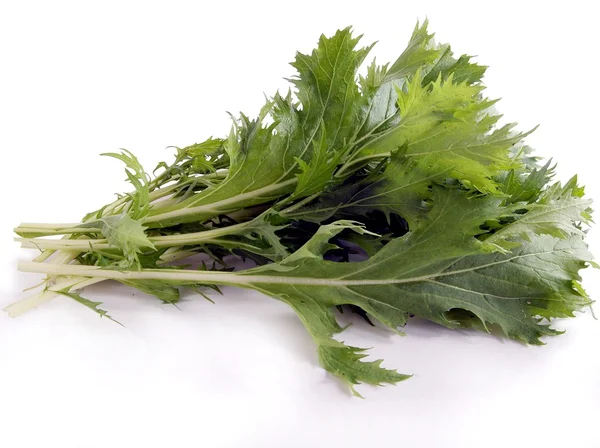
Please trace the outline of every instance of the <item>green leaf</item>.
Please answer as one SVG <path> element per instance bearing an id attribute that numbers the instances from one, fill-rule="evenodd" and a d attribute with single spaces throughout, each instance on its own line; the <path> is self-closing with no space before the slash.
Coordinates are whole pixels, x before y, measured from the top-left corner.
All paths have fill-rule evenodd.
<path id="1" fill-rule="evenodd" d="M 287 225 L 279 225 L 275 222 L 278 214 L 268 211 L 258 216 L 252 220 L 242 224 L 238 230 L 226 232 L 224 236 L 207 240 L 205 244 L 216 245 L 231 250 L 232 252 L 241 251 L 262 256 L 271 261 L 281 261 L 289 255 L 289 251 L 282 242 L 278 233 L 284 229 Z"/>
<path id="2" fill-rule="evenodd" d="M 501 171 L 519 166 L 510 156 L 510 148 L 524 138 L 526 134 L 511 134 L 511 126 L 506 126 L 497 130 L 491 130 L 498 118 L 486 115 L 486 111 L 493 102 L 480 97 L 482 87 L 465 83 L 454 83 L 451 75 L 444 83 L 439 76 L 437 81 L 425 87 L 421 86 L 421 76 L 418 72 L 404 91 L 397 88 L 399 112 L 401 116 L 398 125 L 380 133 L 366 143 L 356 157 L 358 160 L 387 155 L 406 144 L 406 155 L 417 159 L 426 171 L 449 170 L 449 175 L 461 181 L 465 185 L 483 192 L 498 192 L 498 184 L 492 178 Z"/>
<path id="3" fill-rule="evenodd" d="M 439 58 L 440 52 L 438 49 L 434 48 L 432 44 L 433 34 L 429 34 L 427 29 L 428 23 L 426 19 L 421 26 L 417 23 L 407 47 L 402 54 L 385 73 L 382 84 L 388 81 L 398 80 L 410 77 L 423 67 L 427 67 L 432 64 Z"/>
<path id="4" fill-rule="evenodd" d="M 383 360 L 379 359 L 372 361 L 362 361 L 367 355 L 363 353 L 366 349 L 348 346 L 341 347 L 325 345 L 320 345 L 318 349 L 318 354 L 321 365 L 328 371 L 347 382 L 350 387 L 353 394 L 358 397 L 363 398 L 355 389 L 354 385 L 364 383 L 379 386 L 386 384 L 395 384 L 411 377 L 411 375 L 400 374 L 396 370 L 380 367 Z"/>
<path id="5" fill-rule="evenodd" d="M 48 249 L 21 269 L 48 274 L 47 291 L 10 310 L 20 312 L 48 299 L 53 286 L 107 318 L 99 305 L 67 291 L 109 277 L 153 295 L 166 303 L 177 303 L 180 287 L 219 289 L 217 285 L 234 285 L 257 290 L 291 305 L 316 343 L 318 359 L 327 370 L 353 386 L 362 383 L 378 385 L 400 381 L 408 377 L 381 366 L 381 360 L 369 361 L 363 348 L 348 346 L 335 338 L 343 330 L 336 320 L 334 309 L 350 309 L 368 320 L 376 319 L 396 332 L 414 315 L 451 328 L 500 329 L 510 338 L 540 345 L 544 336 L 559 333 L 551 327 L 554 318 L 568 317 L 591 303 L 580 283 L 579 270 L 593 264 L 584 240 L 591 220 L 591 204 L 574 177 L 565 184 L 551 183 L 555 167 L 542 163 L 522 141 L 529 132 L 516 132 L 512 124 L 498 127 L 499 118 L 491 107 L 496 101 L 485 98 L 482 80 L 486 68 L 473 62 L 469 55 L 455 56 L 447 44 L 436 45 L 426 23 L 415 27 L 407 47 L 393 63 L 380 65 L 375 61 L 359 76 L 359 69 L 372 46 L 361 47 L 348 27 L 329 37 L 321 36 L 314 52 L 296 54 L 290 92 L 270 97 L 255 119 L 240 112 L 227 139 L 213 139 L 178 149 L 173 164 L 160 163 L 152 180 L 131 152 L 107 154 L 125 162 L 128 181 L 136 188 L 84 218 L 84 224 L 22 224 L 16 230 L 24 247 Z M 209 257 L 222 268 L 189 269 L 168 263 L 198 255 Z M 254 260 L 258 267 L 234 273 L 230 255 Z M 66 235 L 62 240 L 43 240 L 51 235 Z M 355 262 L 357 252 L 368 255 Z"/>
<path id="6" fill-rule="evenodd" d="M 103 235 L 109 244 L 120 250 L 125 257 L 120 266 L 124 268 L 139 264 L 138 254 L 142 253 L 144 248 L 155 249 L 154 246 L 145 233 L 146 227 L 142 226 L 140 222 L 133 219 L 128 214 L 107 216 L 92 222 L 80 225 L 80 227 L 101 227 Z"/>
<path id="7" fill-rule="evenodd" d="M 312 158 L 308 164 L 300 158 L 296 159 L 301 171 L 297 176 L 298 180 L 297 187 L 289 199 L 295 199 L 321 193 L 328 185 L 332 184 L 332 176 L 344 154 L 340 151 L 330 151 L 327 145 L 325 128 L 323 127 L 321 134 L 320 142 L 313 142 L 314 149 Z"/>
<path id="8" fill-rule="evenodd" d="M 340 219 L 358 219 L 375 210 L 381 211 L 388 216 L 392 213 L 398 214 L 412 226 L 416 223 L 427 210 L 427 203 L 431 198 L 431 185 L 438 183 L 443 183 L 451 170 L 440 168 L 426 172 L 416 160 L 406 156 L 402 149 L 394 153 L 382 173 L 373 175 L 358 182 L 352 182 L 333 191 L 323 194 L 317 202 L 300 209 L 289 216 L 301 216 L 306 219 L 319 221 L 334 216 Z"/>
<path id="9" fill-rule="evenodd" d="M 509 172 L 503 174 L 501 180 L 503 187 L 503 191 L 509 196 L 505 203 L 513 203 L 524 202 L 531 203 L 537 201 L 544 188 L 550 181 L 554 174 L 554 168 L 550 166 L 552 161 L 548 161 L 544 166 L 540 167 L 536 166 L 531 170 L 524 167 L 518 170 L 513 169 Z"/>
<path id="10" fill-rule="evenodd" d="M 354 125 L 356 125 L 359 111 L 358 99 L 360 95 L 356 81 L 357 72 L 372 46 L 356 50 L 356 47 L 361 37 L 353 38 L 349 27 L 335 33 L 330 39 L 321 35 L 318 47 L 309 55 L 298 53 L 292 65 L 298 72 L 298 76 L 290 81 L 298 88 L 296 94 L 302 107 L 298 112 L 303 134 L 309 144 L 317 138 L 319 132 L 323 131 L 327 133 L 326 142 L 328 147 L 339 148 L 352 134 Z"/>
<path id="11" fill-rule="evenodd" d="M 126 167 L 125 171 L 129 182 L 135 187 L 135 195 L 130 195 L 132 203 L 129 209 L 129 213 L 133 219 L 138 219 L 147 215 L 149 211 L 149 187 L 150 177 L 144 170 L 141 164 L 134 154 L 123 148 L 121 153 L 105 153 L 101 155 L 115 158 L 125 163 Z"/>
<path id="12" fill-rule="evenodd" d="M 355 49 L 359 39 L 352 36 L 348 28 L 338 32 L 331 38 L 321 37 L 317 48 L 309 55 L 298 53 L 292 65 L 298 72 L 298 76 L 291 81 L 295 86 L 300 105 L 296 105 L 289 94 L 286 98 L 277 95 L 263 107 L 257 119 L 251 120 L 242 114 L 224 145 L 230 159 L 230 164 L 227 178 L 217 186 L 208 188 L 167 210 L 153 211 L 145 222 L 154 227 L 164 227 L 178 223 L 198 221 L 247 207 L 268 202 L 295 191 L 297 197 L 310 193 L 332 177 L 332 171 L 336 164 L 331 161 L 319 176 L 312 176 L 300 190 L 296 190 L 297 174 L 308 166 L 314 167 L 313 156 L 317 159 L 336 160 L 347 150 L 346 144 L 354 124 L 357 120 L 360 106 L 356 100 L 360 94 L 356 82 L 356 73 L 370 48 Z M 276 121 L 266 124 L 270 115 Z M 325 147 L 329 154 L 325 155 Z"/>
<path id="13" fill-rule="evenodd" d="M 373 137 L 397 126 L 400 118 L 397 106 L 398 95 L 396 87 L 401 86 L 411 77 L 421 70 L 427 71 L 439 56 L 441 52 L 433 47 L 432 41 L 433 35 L 427 32 L 427 20 L 420 27 L 417 23 L 407 47 L 398 59 L 388 68 L 389 63 L 379 67 L 375 61 L 368 67 L 366 76 L 361 76 L 359 81 L 362 93 L 361 124 L 356 133 L 356 148 L 350 156 L 350 160 L 362 156 L 354 153 Z"/>
<path id="14" fill-rule="evenodd" d="M 362 361 L 368 355 L 364 353 L 366 349 L 349 346 L 334 339 L 333 335 L 342 331 L 334 316 L 333 309 L 313 299 L 310 295 L 300 289 L 292 288 L 293 295 L 279 295 L 279 299 L 289 304 L 297 314 L 317 345 L 317 355 L 322 366 L 329 372 L 345 381 L 350 387 L 353 394 L 362 397 L 353 387 L 363 382 L 372 385 L 394 384 L 410 377 L 409 375 L 400 374 L 396 371 L 381 367 L 382 360 L 368 361 Z M 360 231 L 361 228 L 349 223 L 337 223 L 329 228 L 323 228 L 317 241 L 334 234 L 344 228 L 354 228 Z M 311 248 L 304 248 L 303 253 L 310 254 Z M 324 250 L 324 247 L 312 249 Z M 265 293 L 270 294 L 267 289 Z"/>
<path id="15" fill-rule="evenodd" d="M 561 235 L 563 239 L 547 235 L 543 229 L 532 228 L 529 240 L 512 239 L 517 244 L 510 252 L 500 251 L 487 240 L 478 238 L 485 232 L 481 227 L 487 220 L 500 219 L 512 211 L 500 205 L 502 200 L 489 197 L 473 198 L 463 191 L 438 187 L 434 189 L 433 205 L 426 219 L 404 237 L 394 239 L 367 261 L 352 263 L 336 263 L 323 260 L 322 255 L 331 248 L 330 238 L 349 226 L 357 228 L 355 224 L 342 223 L 323 226 L 306 245 L 282 262 L 241 272 L 238 276 L 240 285 L 246 285 L 290 303 L 295 309 L 306 305 L 308 297 L 322 308 L 329 309 L 338 305 L 351 304 L 359 307 L 394 330 L 406 324 L 409 315 L 417 315 L 451 328 L 462 326 L 486 328 L 490 324 L 497 324 L 509 337 L 538 345 L 542 335 L 557 334 L 548 325 L 540 323 L 538 315 L 545 318 L 569 316 L 591 302 L 573 284 L 580 279 L 578 271 L 589 263 L 591 258 L 579 234 Z M 574 226 L 573 215 L 561 214 L 562 227 Z M 342 371 L 351 377 L 354 368 L 344 369 L 338 365 L 333 373 L 342 376 Z M 519 228 L 519 220 L 505 227 L 510 234 L 512 226 Z M 324 318 L 317 316 L 315 325 L 323 326 Z M 313 329 L 305 323 L 311 333 L 323 333 Z"/>
<path id="16" fill-rule="evenodd" d="M 106 311 L 99 308 L 102 302 L 95 302 L 84 298 L 80 295 L 76 293 L 65 290 L 60 291 L 55 291 L 55 292 L 65 296 L 69 297 L 90 309 L 99 315 L 100 317 L 104 317 L 122 326 L 122 324 L 111 317 Z"/>
<path id="17" fill-rule="evenodd" d="M 120 282 L 124 284 L 135 288 L 147 294 L 155 296 L 164 303 L 169 304 L 174 304 L 178 302 L 180 298 L 180 293 L 178 288 L 171 283 L 159 280 L 151 280 L 121 280 Z"/>
<path id="18" fill-rule="evenodd" d="M 215 163 L 218 159 L 218 156 L 222 154 L 224 139 L 216 139 L 211 137 L 203 142 L 191 145 L 183 149 L 188 156 L 192 158 L 193 168 L 195 172 L 213 172 L 216 170 Z"/>
<path id="19" fill-rule="evenodd" d="M 528 240 L 535 235 L 547 234 L 559 238 L 567 238 L 572 235 L 583 238 L 585 234 L 580 225 L 573 225 L 580 223 L 591 224 L 591 200 L 584 200 L 582 191 L 577 184 L 577 179 L 573 178 L 563 187 L 560 182 L 553 184 L 540 194 L 537 202 L 523 205 L 521 210 L 522 214 L 502 227 L 498 227 L 495 233 L 485 240 L 488 244 L 493 243 L 506 248 L 514 247 L 515 243 L 511 240 L 518 238 Z M 532 176 L 538 177 L 538 173 L 533 171 Z M 526 190 L 519 194 L 525 194 Z"/>
<path id="20" fill-rule="evenodd" d="M 381 367 L 382 360 L 368 361 L 362 361 L 368 355 L 364 353 L 366 349 L 349 346 L 332 338 L 333 334 L 343 331 L 336 321 L 332 310 L 313 300 L 310 296 L 298 291 L 297 300 L 291 300 L 287 302 L 296 312 L 317 345 L 317 355 L 322 366 L 329 372 L 345 381 L 350 387 L 354 395 L 362 397 L 353 387 L 361 383 L 374 385 L 393 384 L 409 378 L 410 375 L 401 374 L 396 371 Z"/>
<path id="21" fill-rule="evenodd" d="M 466 83 L 470 85 L 480 82 L 487 68 L 471 62 L 471 56 L 463 55 L 455 59 L 449 45 L 442 45 L 440 48 L 441 52 L 440 56 L 433 66 L 423 78 L 422 85 L 425 86 L 436 81 L 440 76 L 444 81 L 451 77 L 454 83 Z"/>

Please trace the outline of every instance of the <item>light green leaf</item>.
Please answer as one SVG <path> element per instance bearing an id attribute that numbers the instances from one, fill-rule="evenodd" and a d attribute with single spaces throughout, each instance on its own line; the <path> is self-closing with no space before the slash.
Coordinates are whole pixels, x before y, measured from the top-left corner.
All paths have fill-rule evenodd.
<path id="1" fill-rule="evenodd" d="M 417 23 L 407 47 L 402 54 L 392 65 L 386 72 L 381 83 L 407 78 L 417 72 L 420 68 L 429 66 L 435 62 L 439 57 L 440 51 L 432 46 L 433 34 L 429 34 L 427 28 L 428 22 L 426 19 L 421 26 Z"/>
<path id="2" fill-rule="evenodd" d="M 110 215 L 89 223 L 83 224 L 79 227 L 101 227 L 103 235 L 109 244 L 120 250 L 124 256 L 124 260 L 120 263 L 121 267 L 128 267 L 139 264 L 138 255 L 144 249 L 156 249 L 145 233 L 146 227 L 142 226 L 140 222 L 133 219 L 127 214 L 121 215 Z"/>
<path id="3" fill-rule="evenodd" d="M 567 238 L 572 235 L 583 238 L 585 234 L 580 225 L 573 225 L 579 223 L 591 224 L 591 199 L 581 199 L 583 195 L 575 177 L 563 187 L 560 182 L 555 183 L 539 194 L 537 202 L 527 204 L 522 206 L 516 205 L 515 208 L 521 208 L 521 212 L 527 211 L 520 216 L 516 217 L 515 221 L 498 229 L 495 233 L 485 240 L 487 244 L 492 243 L 507 248 L 514 247 L 513 239 L 518 238 L 528 240 L 535 235 L 547 234 L 559 238 Z M 524 189 L 519 192 L 520 196 L 527 194 L 528 190 Z M 532 177 L 537 178 L 539 172 L 533 172 Z M 523 188 L 529 188 L 526 183 Z"/>
<path id="4" fill-rule="evenodd" d="M 184 150 L 188 156 L 192 157 L 193 168 L 195 172 L 214 172 L 215 168 L 216 156 L 221 154 L 224 142 L 224 139 L 216 139 L 211 137 L 203 142 L 188 146 Z"/>
<path id="5" fill-rule="evenodd" d="M 430 70 L 426 74 L 423 79 L 422 84 L 424 86 L 436 81 L 440 76 L 445 81 L 451 76 L 454 83 L 461 83 L 474 84 L 480 82 L 487 68 L 471 62 L 471 56 L 463 55 L 455 59 L 449 45 L 442 45 L 440 48 L 441 55 Z"/>
<path id="6" fill-rule="evenodd" d="M 101 155 L 115 158 L 125 163 L 126 167 L 125 171 L 129 182 L 135 187 L 135 194 L 131 194 L 131 205 L 128 210 L 129 213 L 133 219 L 138 219 L 147 215 L 149 210 L 149 187 L 150 177 L 144 170 L 141 164 L 135 155 L 126 149 L 122 149 L 120 153 L 105 153 Z"/>
<path id="7" fill-rule="evenodd" d="M 373 136 L 355 156 L 356 160 L 385 156 L 405 145 L 407 156 L 417 159 L 425 171 L 449 170 L 449 175 L 461 181 L 464 185 L 485 192 L 497 192 L 499 186 L 492 178 L 502 170 L 510 169 L 519 165 L 510 157 L 510 148 L 524 138 L 526 134 L 511 134 L 511 126 L 492 131 L 497 117 L 485 116 L 486 111 L 494 102 L 481 98 L 482 87 L 465 83 L 454 83 L 451 74 L 445 82 L 439 76 L 437 81 L 425 87 L 421 86 L 421 76 L 418 72 L 406 87 L 406 91 L 396 88 L 400 118 L 397 126 L 388 129 Z"/>

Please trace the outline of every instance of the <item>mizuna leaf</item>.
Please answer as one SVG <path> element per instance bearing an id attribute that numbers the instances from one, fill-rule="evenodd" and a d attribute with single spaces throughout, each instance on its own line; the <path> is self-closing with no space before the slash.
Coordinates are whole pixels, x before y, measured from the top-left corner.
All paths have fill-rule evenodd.
<path id="1" fill-rule="evenodd" d="M 415 315 L 450 328 L 501 329 L 508 337 L 532 344 L 542 344 L 542 337 L 559 333 L 552 326 L 554 318 L 569 317 L 591 303 L 580 283 L 580 269 L 594 264 L 584 239 L 591 220 L 591 205 L 575 176 L 565 184 L 551 181 L 556 167 L 541 161 L 523 141 L 529 132 L 516 132 L 514 124 L 498 127 L 499 116 L 491 108 L 497 101 L 486 98 L 482 80 L 486 67 L 474 63 L 469 55 L 455 56 L 448 44 L 435 44 L 426 22 L 415 27 L 407 47 L 393 63 L 378 64 L 375 60 L 361 72 L 361 67 L 372 46 L 361 46 L 349 27 L 329 37 L 321 36 L 313 52 L 296 54 L 290 91 L 270 97 L 255 118 L 239 113 L 227 138 L 212 138 L 176 150 L 174 161 L 159 163 L 152 177 L 146 174 L 135 156 L 127 151 L 109 155 L 125 162 L 127 176 L 134 189 L 75 223 L 24 223 L 15 229 L 22 247 L 42 250 L 32 262 L 19 264 L 21 270 L 48 274 L 45 291 L 7 310 L 18 314 L 43 302 L 58 290 L 107 318 L 107 313 L 75 291 L 104 279 L 117 280 L 173 304 L 179 299 L 179 287 L 219 289 L 219 284 L 255 289 L 292 307 L 316 344 L 317 356 L 325 369 L 345 381 L 351 388 L 360 383 L 379 385 L 401 381 L 408 377 L 366 358 L 366 349 L 346 345 L 335 336 L 342 331 L 333 310 L 351 309 L 370 323 L 375 320 L 397 332 Z M 239 270 L 239 259 L 255 262 L 255 267 Z M 209 271 L 206 260 L 214 260 Z"/>
<path id="2" fill-rule="evenodd" d="M 429 170 L 449 170 L 449 174 L 466 185 L 484 192 L 496 192 L 498 188 L 492 177 L 501 171 L 518 166 L 510 157 L 509 149 L 524 138 L 526 134 L 510 134 L 511 127 L 505 127 L 495 131 L 491 130 L 498 118 L 486 115 L 486 110 L 494 103 L 479 97 L 483 87 L 465 83 L 455 84 L 451 75 L 443 82 L 440 75 L 437 81 L 425 87 L 421 86 L 421 74 L 417 73 L 406 87 L 406 91 L 396 88 L 400 118 L 397 125 L 373 136 L 354 157 L 358 160 L 374 158 L 387 155 L 406 144 L 406 155 L 415 158 L 421 165 Z"/>
<path id="3" fill-rule="evenodd" d="M 425 86 L 435 81 L 441 76 L 442 80 L 446 80 L 451 76 L 454 83 L 461 83 L 474 84 L 481 81 L 487 68 L 471 62 L 471 56 L 463 55 L 455 59 L 449 45 L 442 45 L 440 48 L 441 55 L 424 77 L 422 83 Z"/>
<path id="4" fill-rule="evenodd" d="M 110 245 L 120 250 L 124 256 L 121 266 L 126 267 L 139 264 L 138 256 L 144 248 L 156 249 L 144 231 L 145 228 L 140 222 L 133 219 L 127 214 L 121 215 L 114 215 L 101 218 L 99 220 L 84 224 L 79 227 L 101 227 L 102 234 Z"/>
<path id="5" fill-rule="evenodd" d="M 419 225 L 404 236 L 392 240 L 368 260 L 354 263 L 339 263 L 323 260 L 324 254 L 333 247 L 329 240 L 345 229 L 365 232 L 359 224 L 347 221 L 321 226 L 311 240 L 283 261 L 236 273 L 197 273 L 193 271 L 166 272 L 159 270 L 132 271 L 125 273 L 87 270 L 85 275 L 135 279 L 156 277 L 172 281 L 204 281 L 217 284 L 231 284 L 255 289 L 286 302 L 296 310 L 319 347 L 319 354 L 325 368 L 353 384 L 358 381 L 376 384 L 389 380 L 405 378 L 393 372 L 380 369 L 378 363 L 362 366 L 358 349 L 345 347 L 331 341 L 331 335 L 340 329 L 328 310 L 340 305 L 355 305 L 394 330 L 405 325 L 409 316 L 416 315 L 451 328 L 463 326 L 486 329 L 489 324 L 498 325 L 509 337 L 540 345 L 540 337 L 557 333 L 539 319 L 569 316 L 591 302 L 576 284 L 580 279 L 578 271 L 590 263 L 591 257 L 579 233 L 561 235 L 563 239 L 533 231 L 529 240 L 513 239 L 515 245 L 511 251 L 502 250 L 487 240 L 481 224 L 510 215 L 511 210 L 501 206 L 501 199 L 488 196 L 474 197 L 456 188 L 434 187 L 433 192 L 433 206 Z M 560 215 L 567 225 L 575 226 L 570 215 Z M 504 228 L 508 234 L 512 225 L 518 227 L 518 220 Z M 329 349 L 331 344 L 339 349 Z"/>
<path id="6" fill-rule="evenodd" d="M 166 304 L 174 304 L 178 302 L 180 298 L 180 293 L 178 288 L 167 282 L 156 280 L 145 280 L 141 281 L 132 280 L 130 281 L 120 281 L 124 284 L 135 288 L 147 294 L 153 295 Z"/>
<path id="7" fill-rule="evenodd" d="M 294 300 L 281 299 L 290 305 L 303 323 L 317 345 L 317 353 L 320 363 L 326 370 L 345 381 L 350 387 L 354 395 L 362 397 L 353 387 L 361 383 L 365 383 L 373 385 L 393 384 L 411 377 L 389 369 L 381 367 L 382 360 L 368 361 L 362 361 L 367 356 L 364 349 L 350 346 L 333 339 L 333 335 L 343 330 L 336 321 L 332 308 L 325 306 L 299 290 L 295 290 Z"/>
<path id="8" fill-rule="evenodd" d="M 132 200 L 129 213 L 134 220 L 146 216 L 149 210 L 149 176 L 144 170 L 141 164 L 135 155 L 128 150 L 122 149 L 120 153 L 105 153 L 101 155 L 115 158 L 125 163 L 126 167 L 125 171 L 128 179 L 135 189 L 136 194 L 131 196 Z"/>
<path id="9" fill-rule="evenodd" d="M 104 317 L 122 326 L 122 324 L 111 317 L 106 311 L 99 308 L 102 302 L 95 302 L 84 298 L 80 295 L 76 293 L 64 290 L 62 291 L 55 291 L 58 293 L 66 296 L 71 298 L 77 302 L 85 306 L 93 311 L 102 317 Z"/>
<path id="10" fill-rule="evenodd" d="M 293 64 L 299 75 L 291 81 L 297 89 L 296 94 L 302 107 L 298 108 L 289 95 L 286 99 L 278 95 L 264 106 L 257 119 L 251 120 L 242 114 L 224 145 L 231 161 L 226 179 L 216 187 L 211 187 L 172 208 L 151 214 L 144 222 L 156 227 L 165 227 L 175 222 L 191 222 L 242 208 L 264 203 L 295 191 L 298 197 L 302 190 L 296 190 L 297 175 L 301 169 L 298 161 L 304 161 L 303 166 L 309 165 L 314 153 L 325 155 L 320 149 L 325 146 L 335 161 L 346 151 L 346 140 L 356 121 L 360 105 L 356 102 L 359 92 L 356 83 L 356 72 L 370 48 L 355 49 L 359 38 L 352 38 L 350 28 L 337 32 L 332 38 L 320 37 L 318 48 L 309 55 L 298 53 Z M 265 121 L 270 114 L 275 118 L 276 122 L 266 125 Z M 325 180 L 331 178 L 331 169 L 324 171 Z M 301 194 L 308 194 L 316 187 L 312 186 Z M 317 186 L 324 182 L 313 177 L 310 182 L 317 181 Z"/>

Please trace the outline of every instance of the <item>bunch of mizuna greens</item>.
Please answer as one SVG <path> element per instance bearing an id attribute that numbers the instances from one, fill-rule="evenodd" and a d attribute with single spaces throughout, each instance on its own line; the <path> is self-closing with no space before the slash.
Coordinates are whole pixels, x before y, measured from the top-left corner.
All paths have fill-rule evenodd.
<path id="1" fill-rule="evenodd" d="M 97 302 L 80 297 L 78 290 L 109 278 L 146 292 L 171 305 L 178 301 L 181 287 L 191 287 L 203 293 L 224 284 L 254 289 L 290 305 L 314 340 L 321 366 L 351 385 L 395 383 L 408 377 L 380 366 L 381 360 L 365 361 L 365 349 L 345 345 L 332 337 L 342 330 L 335 317 L 336 308 L 345 309 L 397 331 L 414 315 L 451 328 L 501 329 L 510 338 L 540 345 L 540 336 L 558 334 L 549 325 L 554 318 L 568 317 L 591 303 L 580 285 L 579 270 L 592 263 L 584 238 L 590 218 L 590 203 L 575 178 L 564 184 L 552 181 L 553 166 L 539 163 L 522 141 L 527 134 L 516 132 L 513 125 L 496 126 L 500 117 L 491 108 L 496 101 L 486 98 L 481 80 L 486 69 L 465 56 L 455 58 L 449 46 L 434 43 L 424 24 L 415 28 L 407 48 L 393 64 L 370 63 L 362 75 L 358 72 L 372 46 L 361 47 L 349 28 L 328 37 L 322 36 L 312 54 L 297 54 L 292 65 L 297 72 L 288 95 L 274 94 L 253 120 L 245 115 L 235 118 L 229 135 L 178 149 L 173 163 L 161 162 L 151 177 L 129 151 L 108 155 L 124 161 L 132 192 L 85 216 L 80 224 L 23 224 L 15 228 L 23 247 L 41 250 L 36 259 L 20 264 L 20 270 L 48 274 L 42 292 L 6 308 L 15 316 L 58 295 L 66 295 L 108 318 Z M 180 265 L 200 253 L 209 261 L 194 269 Z M 234 272 L 233 266 L 239 258 L 253 261 L 252 268 Z"/>

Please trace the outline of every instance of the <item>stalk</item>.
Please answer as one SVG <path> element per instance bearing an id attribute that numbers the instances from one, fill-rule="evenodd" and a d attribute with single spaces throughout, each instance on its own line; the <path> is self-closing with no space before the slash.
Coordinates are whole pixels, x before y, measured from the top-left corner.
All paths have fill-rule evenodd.
<path id="1" fill-rule="evenodd" d="M 13 230 L 18 234 L 42 236 L 65 235 L 61 240 L 50 240 L 38 238 L 21 238 L 25 246 L 42 249 L 42 252 L 33 260 L 48 266 L 68 266 L 76 258 L 78 254 L 89 249 L 90 240 L 73 240 L 73 234 L 82 233 L 81 223 L 24 223 Z M 59 294 L 59 291 L 75 291 L 104 280 L 103 278 L 90 278 L 79 276 L 67 277 L 59 275 L 49 275 L 45 281 L 45 290 L 10 305 L 4 309 L 12 316 L 15 317 L 50 300 Z M 149 201 L 155 207 L 170 196 L 174 196 L 178 190 L 194 181 L 178 182 L 165 186 L 161 184 L 177 179 L 181 176 L 171 174 L 168 169 L 149 183 Z M 122 211 L 131 202 L 131 198 L 134 193 L 120 197 L 100 210 L 102 217 Z M 176 247 L 173 247 L 160 257 L 164 264 L 190 256 L 197 252 L 180 250 Z M 227 170 L 221 170 L 217 172 L 207 174 L 204 178 L 208 180 L 216 180 L 224 178 L 227 174 Z M 81 222 L 91 222 L 97 218 L 98 211 L 88 215 Z M 85 228 L 86 233 L 101 233 L 101 228 Z M 214 237 L 223 236 L 222 230 L 218 229 Z M 177 241 L 172 241 L 168 246 L 177 246 Z M 191 238 L 200 238 L 199 234 Z"/>
<path id="2" fill-rule="evenodd" d="M 237 233 L 249 225 L 253 221 L 248 221 L 243 223 L 232 225 L 226 227 L 198 232 L 171 235 L 150 237 L 149 239 L 156 248 L 202 244 L 208 244 L 213 240 L 220 237 Z M 78 240 L 66 239 L 58 240 L 39 238 L 15 238 L 15 241 L 21 242 L 21 247 L 32 249 L 48 249 L 66 251 L 85 252 L 91 248 L 96 249 L 110 249 L 115 248 L 109 244 L 106 239 L 90 239 Z"/>
<path id="3" fill-rule="evenodd" d="M 25 298 L 8 306 L 4 310 L 12 317 L 16 317 L 31 309 L 49 301 L 60 294 L 59 291 L 74 292 L 109 279 L 101 277 L 89 277 L 80 275 L 70 276 L 64 276 L 61 274 L 49 278 L 55 278 L 53 284 L 47 284 L 46 288 L 42 291 Z M 173 250 L 165 252 L 161 258 L 162 264 L 166 264 L 175 261 L 189 257 L 197 252 L 186 250 L 181 250 L 177 248 L 173 248 Z M 67 266 L 75 266 L 66 264 L 66 257 L 55 263 L 48 263 L 36 262 L 48 266 L 52 265 L 58 268 Z"/>
<path id="4" fill-rule="evenodd" d="M 78 233 L 101 233 L 101 228 L 89 228 L 81 229 L 80 224 L 87 222 L 91 222 L 96 219 L 91 217 L 79 223 L 22 223 L 12 231 L 20 235 L 52 236 L 57 235 L 64 235 Z M 176 183 L 165 187 L 162 187 L 150 192 L 149 198 L 153 211 L 157 212 L 162 209 L 172 207 L 177 204 L 180 199 L 175 197 L 174 193 L 186 185 Z M 107 216 L 119 211 L 119 207 L 125 206 L 130 199 L 129 194 L 116 200 L 104 208 L 101 216 Z M 213 179 L 223 178 L 227 173 L 221 172 L 204 175 L 202 178 Z M 191 184 L 193 180 L 189 180 L 186 184 Z M 170 195 L 172 198 L 165 201 Z M 205 219 L 210 218 L 215 215 L 212 215 Z M 98 212 L 94 212 L 93 215 Z"/>
<path id="5" fill-rule="evenodd" d="M 431 279 L 469 272 L 476 268 L 470 268 L 399 279 L 391 278 L 371 279 L 373 278 L 355 279 L 342 277 L 333 279 L 316 277 L 289 277 L 284 274 L 278 275 L 267 275 L 213 271 L 158 269 L 146 269 L 123 271 L 103 268 L 98 266 L 69 265 L 63 266 L 32 262 L 20 262 L 18 266 L 19 271 L 63 275 L 74 275 L 86 277 L 122 280 L 157 280 L 177 282 L 181 284 L 190 283 L 205 283 L 219 285 L 228 285 L 253 288 L 257 284 L 278 284 L 322 287 L 382 285 L 394 285 L 427 281 L 431 281 Z"/>
<path id="6" fill-rule="evenodd" d="M 288 194 L 297 183 L 297 178 L 293 178 L 282 182 L 237 195 L 233 197 L 214 202 L 193 207 L 187 207 L 155 214 L 150 213 L 150 215 L 140 220 L 142 224 L 152 228 L 162 228 L 177 224 L 202 221 L 221 214 L 226 214 L 240 209 L 248 204 L 257 205 L 271 201 L 275 198 L 280 195 Z"/>
<path id="7" fill-rule="evenodd" d="M 47 287 L 43 291 L 25 298 L 6 307 L 3 309 L 12 317 L 17 317 L 25 312 L 30 310 L 49 301 L 60 294 L 58 291 L 67 291 L 72 292 L 102 281 L 107 280 L 104 278 L 99 278 L 75 277 L 73 278 Z"/>

